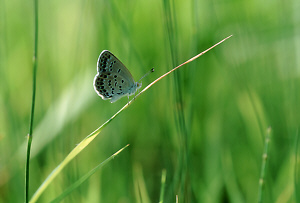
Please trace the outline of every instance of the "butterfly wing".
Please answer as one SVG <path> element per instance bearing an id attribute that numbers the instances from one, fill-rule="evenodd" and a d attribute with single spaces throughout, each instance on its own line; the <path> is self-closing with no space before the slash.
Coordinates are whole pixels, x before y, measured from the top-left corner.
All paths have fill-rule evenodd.
<path id="1" fill-rule="evenodd" d="M 130 95 L 136 91 L 136 84 L 131 74 L 128 69 L 124 66 L 122 62 L 110 52 L 105 50 L 100 53 L 97 65 L 97 74 L 94 79 L 94 88 L 98 95 L 101 96 L 103 100 L 111 99 L 111 103 L 126 95 Z"/>

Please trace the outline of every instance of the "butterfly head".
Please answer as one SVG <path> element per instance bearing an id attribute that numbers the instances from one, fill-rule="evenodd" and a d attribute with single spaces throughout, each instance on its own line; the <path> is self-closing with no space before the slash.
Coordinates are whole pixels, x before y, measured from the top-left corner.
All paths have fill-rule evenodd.
<path id="1" fill-rule="evenodd" d="M 134 84 L 130 89 L 128 93 L 129 96 L 135 94 L 136 91 L 142 87 L 142 83 L 136 82 Z"/>

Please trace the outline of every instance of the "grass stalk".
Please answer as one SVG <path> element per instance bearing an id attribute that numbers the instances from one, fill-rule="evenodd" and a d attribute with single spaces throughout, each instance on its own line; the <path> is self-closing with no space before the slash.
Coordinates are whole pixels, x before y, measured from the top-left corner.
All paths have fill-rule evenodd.
<path id="1" fill-rule="evenodd" d="M 187 180 L 188 166 L 188 136 L 186 128 L 184 112 L 183 106 L 182 96 L 182 83 L 180 79 L 181 77 L 179 72 L 175 72 L 173 76 L 174 82 L 173 90 L 175 95 L 175 106 L 180 108 L 176 108 L 175 112 L 175 121 L 177 128 L 177 133 L 180 145 L 179 144 L 178 161 L 174 178 L 174 184 L 176 188 L 180 191 L 179 194 L 182 194 L 182 191 L 186 191 L 186 188 L 183 189 Z M 177 61 L 178 59 L 178 46 L 177 33 L 176 24 L 177 26 L 175 7 L 175 0 L 163 0 L 164 10 L 164 16 L 167 30 L 167 36 L 169 43 L 170 53 L 171 51 L 172 66 L 176 66 L 174 65 L 179 63 Z"/>
<path id="2" fill-rule="evenodd" d="M 162 79 L 174 71 L 186 64 L 196 59 L 205 53 L 212 49 L 226 40 L 232 36 L 233 35 L 231 35 L 217 43 L 211 47 L 192 58 L 183 63 L 164 74 L 155 80 L 147 86 L 141 91 L 131 100 L 109 119 L 97 129 L 81 141 L 66 157 L 49 175 L 34 194 L 30 201 L 32 203 L 37 201 L 40 196 L 49 185 L 54 179 L 70 161 L 78 155 L 93 139 L 97 137 L 97 136 L 108 123 L 109 123 L 118 115 L 130 105 L 131 105 L 133 101 L 152 86 L 160 80 Z"/>
<path id="3" fill-rule="evenodd" d="M 163 203 L 164 197 L 165 188 L 166 178 L 166 170 L 165 168 L 162 172 L 161 182 L 161 186 L 160 195 L 159 203 Z"/>
<path id="4" fill-rule="evenodd" d="M 258 196 L 258 203 L 259 203 L 263 202 L 263 200 L 264 184 L 266 169 L 267 160 L 268 156 L 268 152 L 270 140 L 271 131 L 271 127 L 270 126 L 267 130 L 266 137 L 265 136 L 264 151 L 262 157 L 262 161 L 261 172 L 259 181 Z"/>
<path id="5" fill-rule="evenodd" d="M 34 44 L 33 63 L 33 78 L 32 97 L 32 101 L 30 119 L 29 128 L 29 132 L 27 136 L 27 147 L 25 171 L 25 202 L 27 203 L 29 199 L 29 179 L 30 159 L 30 155 L 32 139 L 33 124 L 34 118 L 35 101 L 36 93 L 36 81 L 37 63 L 38 43 L 38 0 L 34 0 Z"/>
<path id="6" fill-rule="evenodd" d="M 300 153 L 299 146 L 299 135 L 298 130 L 297 128 L 296 134 L 296 138 L 295 155 L 295 160 L 294 177 L 294 182 L 295 192 L 295 196 L 296 202 L 300 202 L 300 197 L 299 180 L 299 173 L 300 175 L 299 166 L 299 162 L 300 164 L 299 157 L 299 151 Z"/>

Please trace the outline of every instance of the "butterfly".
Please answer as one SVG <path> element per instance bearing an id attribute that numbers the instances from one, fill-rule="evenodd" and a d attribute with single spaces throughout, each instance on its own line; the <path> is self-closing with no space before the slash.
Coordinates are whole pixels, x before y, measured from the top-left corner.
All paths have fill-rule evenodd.
<path id="1" fill-rule="evenodd" d="M 103 50 L 98 58 L 97 67 L 97 73 L 94 79 L 93 85 L 96 92 L 104 101 L 110 99 L 111 104 L 116 101 L 125 96 L 129 96 L 134 94 L 143 84 L 135 81 L 130 72 L 121 61 L 108 50 Z M 155 70 L 153 69 L 152 73 Z"/>

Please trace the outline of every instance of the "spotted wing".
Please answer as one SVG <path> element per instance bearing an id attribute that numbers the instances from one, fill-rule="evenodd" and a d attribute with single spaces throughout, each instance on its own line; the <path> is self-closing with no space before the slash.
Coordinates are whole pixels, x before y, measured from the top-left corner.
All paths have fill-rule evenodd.
<path id="1" fill-rule="evenodd" d="M 124 66 L 122 62 L 115 57 L 110 51 L 104 50 L 100 55 L 98 60 L 97 67 L 97 74 L 94 79 L 94 86 L 95 90 L 99 96 L 101 96 L 103 100 L 111 99 L 111 102 L 113 102 L 125 95 L 130 94 L 130 90 L 135 86 L 135 82 L 131 74 L 128 69 Z"/>

